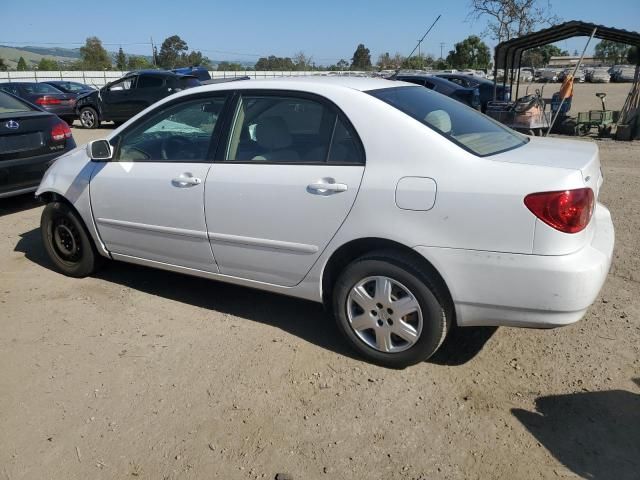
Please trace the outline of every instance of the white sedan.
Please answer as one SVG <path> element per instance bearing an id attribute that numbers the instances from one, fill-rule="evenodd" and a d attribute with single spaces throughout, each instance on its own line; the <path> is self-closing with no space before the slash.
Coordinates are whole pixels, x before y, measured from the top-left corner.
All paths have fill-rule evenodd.
<path id="1" fill-rule="evenodd" d="M 555 327 L 579 321 L 601 290 L 611 263 L 615 235 L 609 211 L 596 200 L 602 183 L 598 149 L 594 143 L 526 137 L 451 99 L 416 85 L 379 79 L 313 77 L 224 83 L 191 89 L 166 98 L 137 115 L 104 140 L 96 140 L 59 158 L 48 171 L 36 194 L 47 203 L 40 222 L 44 245 L 54 265 L 64 274 L 77 277 L 90 275 L 105 258 L 145 265 L 323 302 L 352 346 L 369 361 L 391 367 L 403 367 L 426 359 L 439 348 L 451 326 L 503 325 L 529 327 Z"/>

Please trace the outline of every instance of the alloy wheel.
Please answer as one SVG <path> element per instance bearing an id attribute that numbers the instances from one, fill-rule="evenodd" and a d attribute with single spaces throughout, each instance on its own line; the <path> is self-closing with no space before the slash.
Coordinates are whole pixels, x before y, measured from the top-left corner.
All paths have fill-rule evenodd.
<path id="1" fill-rule="evenodd" d="M 95 122 L 96 121 L 94 112 L 88 109 L 86 109 L 81 112 L 80 118 L 82 125 L 86 128 L 91 128 L 94 126 Z"/>
<path id="2" fill-rule="evenodd" d="M 405 286 L 393 279 L 385 276 L 371 276 L 360 281 L 352 287 L 347 298 L 347 316 L 350 326 L 359 339 L 371 348 L 384 353 L 395 353 L 404 351 L 412 347 L 419 340 L 423 326 L 423 317 L 420 305 L 415 295 Z"/>

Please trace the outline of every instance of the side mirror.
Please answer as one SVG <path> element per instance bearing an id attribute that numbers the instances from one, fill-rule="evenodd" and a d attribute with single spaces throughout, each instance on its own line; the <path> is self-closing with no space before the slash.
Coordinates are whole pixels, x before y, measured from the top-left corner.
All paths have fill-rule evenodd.
<path id="1" fill-rule="evenodd" d="M 110 161 L 112 157 L 113 153 L 112 148 L 110 144 L 107 140 L 95 140 L 87 143 L 87 153 L 89 157 L 92 161 L 96 161 L 100 162 L 105 161 Z"/>

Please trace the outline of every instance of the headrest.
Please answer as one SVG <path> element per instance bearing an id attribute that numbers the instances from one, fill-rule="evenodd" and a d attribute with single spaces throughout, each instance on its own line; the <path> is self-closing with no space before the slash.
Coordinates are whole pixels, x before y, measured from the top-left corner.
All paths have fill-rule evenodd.
<path id="1" fill-rule="evenodd" d="M 439 130 L 443 133 L 449 133 L 452 127 L 450 115 L 446 111 L 442 110 L 434 110 L 425 116 L 424 121 Z"/>
<path id="2" fill-rule="evenodd" d="M 292 142 L 291 136 L 288 128 L 284 120 L 280 117 L 271 116 L 262 118 L 256 127 L 256 140 L 260 147 L 270 150 L 284 149 L 290 146 Z"/>

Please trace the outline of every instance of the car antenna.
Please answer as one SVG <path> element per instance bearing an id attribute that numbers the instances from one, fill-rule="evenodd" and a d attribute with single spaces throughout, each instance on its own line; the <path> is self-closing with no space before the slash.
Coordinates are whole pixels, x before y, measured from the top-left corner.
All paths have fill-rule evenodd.
<path id="1" fill-rule="evenodd" d="M 431 25 L 426 32 L 418 42 L 416 46 L 408 56 L 406 60 L 409 60 L 415 52 L 416 50 L 420 49 L 421 45 L 421 44 L 441 17 L 441 14 L 439 14 Z M 399 66 L 396 70 L 396 76 L 400 71 Z"/>

